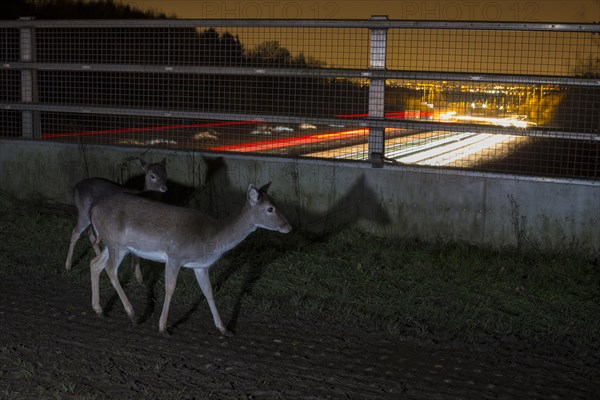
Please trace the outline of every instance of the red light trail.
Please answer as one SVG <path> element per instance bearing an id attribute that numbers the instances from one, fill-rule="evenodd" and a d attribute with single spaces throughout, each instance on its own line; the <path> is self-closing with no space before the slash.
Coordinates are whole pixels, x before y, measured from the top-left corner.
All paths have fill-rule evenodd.
<path id="1" fill-rule="evenodd" d="M 285 138 L 263 141 L 214 147 L 208 150 L 215 151 L 252 152 L 288 147 L 302 145 L 331 140 L 351 138 L 360 136 L 364 136 L 368 134 L 368 128 L 362 128 L 360 129 L 352 130 L 296 137 Z"/>
<path id="2" fill-rule="evenodd" d="M 320 133 L 303 136 L 274 139 L 254 142 L 220 146 L 209 148 L 210 151 L 218 151 L 239 152 L 244 153 L 251 152 L 255 152 L 302 145 L 306 145 L 321 142 L 359 137 L 368 135 L 368 128 L 358 129 L 326 133 Z M 195 124 L 187 124 L 143 127 L 121 128 L 80 132 L 67 132 L 51 134 L 42 134 L 41 139 L 54 139 L 64 137 L 81 137 L 102 135 L 136 133 L 154 131 L 161 131 L 207 127 L 215 127 L 239 125 L 260 123 L 262 121 L 250 120 L 244 121 L 229 121 Z M 424 115 L 418 111 L 404 111 L 402 112 L 390 112 L 386 113 L 386 118 L 414 118 Z M 368 116 L 367 114 L 337 114 L 337 118 L 356 118 Z"/>

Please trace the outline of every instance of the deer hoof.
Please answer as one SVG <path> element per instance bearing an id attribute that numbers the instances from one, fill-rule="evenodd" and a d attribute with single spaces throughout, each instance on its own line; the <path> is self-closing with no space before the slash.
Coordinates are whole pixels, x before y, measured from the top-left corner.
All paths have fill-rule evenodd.
<path id="1" fill-rule="evenodd" d="M 227 329 L 222 329 L 224 330 L 220 330 L 220 333 L 224 336 L 229 337 L 233 337 L 236 335 L 233 332 Z"/>
<path id="2" fill-rule="evenodd" d="M 172 334 L 165 329 L 166 330 L 161 330 L 160 333 L 163 337 L 167 338 L 171 338 Z"/>

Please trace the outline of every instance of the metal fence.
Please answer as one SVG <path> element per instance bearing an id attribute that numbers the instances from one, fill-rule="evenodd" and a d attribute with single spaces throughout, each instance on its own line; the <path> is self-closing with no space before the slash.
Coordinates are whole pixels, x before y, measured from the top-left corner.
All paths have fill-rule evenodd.
<path id="1" fill-rule="evenodd" d="M 600 25 L 588 24 L 501 23 L 424 21 L 393 21 L 381 16 L 365 20 L 40 20 L 0 21 L 0 136 L 40 140 L 199 150 L 210 152 L 239 152 L 282 156 L 351 159 L 379 166 L 389 163 L 599 180 L 600 172 Z"/>

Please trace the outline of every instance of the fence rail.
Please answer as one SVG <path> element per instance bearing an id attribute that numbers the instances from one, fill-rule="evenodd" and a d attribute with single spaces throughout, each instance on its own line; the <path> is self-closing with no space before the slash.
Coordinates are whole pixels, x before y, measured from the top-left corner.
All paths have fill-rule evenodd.
<path id="1" fill-rule="evenodd" d="M 0 136 L 18 138 L 147 147 L 183 148 L 217 152 L 229 151 L 296 157 L 340 158 L 371 162 L 380 168 L 386 161 L 438 167 L 600 180 L 600 25 L 592 24 L 518 23 L 446 21 L 392 21 L 380 16 L 365 20 L 41 20 L 0 21 L 0 81 L 4 89 L 0 97 Z"/>

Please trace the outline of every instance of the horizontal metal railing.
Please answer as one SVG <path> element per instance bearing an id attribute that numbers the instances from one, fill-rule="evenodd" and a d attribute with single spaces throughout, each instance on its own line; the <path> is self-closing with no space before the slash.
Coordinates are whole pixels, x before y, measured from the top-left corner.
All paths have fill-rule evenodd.
<path id="1" fill-rule="evenodd" d="M 374 37 L 372 33 L 393 30 L 462 30 L 492 32 L 496 31 L 563 34 L 594 35 L 600 33 L 600 25 L 592 24 L 445 21 L 394 21 L 383 18 L 373 18 L 369 20 L 231 20 L 227 19 L 149 20 L 48 20 L 23 19 L 16 21 L 0 21 L 0 29 L 19 31 L 19 59 L 0 59 L 0 72 L 20 71 L 20 81 L 12 84 L 20 87 L 21 99 L 0 99 L 0 110 L 23 112 L 24 135 L 39 139 L 39 122 L 34 121 L 43 112 L 73 114 L 114 115 L 228 121 L 244 121 L 249 120 L 279 124 L 302 124 L 331 125 L 341 122 L 336 116 L 324 117 L 308 113 L 300 115 L 282 115 L 266 111 L 253 113 L 228 112 L 205 110 L 183 110 L 176 107 L 161 109 L 153 107 L 110 106 L 89 104 L 58 104 L 39 101 L 35 73 L 45 71 L 76 73 L 153 74 L 159 76 L 217 76 L 221 79 L 244 77 L 252 78 L 345 79 L 361 81 L 372 88 L 391 80 L 406 81 L 457 82 L 465 85 L 486 83 L 532 85 L 557 85 L 562 87 L 595 90 L 600 87 L 600 77 L 594 77 L 524 73 L 479 73 L 477 69 L 468 72 L 454 71 L 429 71 L 426 65 L 418 71 L 391 67 L 386 63 L 384 68 L 373 66 Z M 363 54 L 366 64 L 364 68 L 340 68 L 336 66 L 310 67 L 269 66 L 247 64 L 237 65 L 188 65 L 175 63 L 143 64 L 124 62 L 99 63 L 89 62 L 42 62 L 36 58 L 35 33 L 45 29 L 65 30 L 65 35 L 75 34 L 72 30 L 117 29 L 143 29 L 149 29 L 247 28 L 256 29 L 282 28 L 289 29 L 333 29 L 365 30 L 371 33 L 371 42 L 359 50 L 372 54 Z M 489 133 L 531 137 L 576 140 L 594 143 L 600 142 L 600 128 L 592 132 L 563 129 L 553 126 L 533 126 L 525 129 L 460 122 L 447 123 L 429 120 L 392 120 L 384 117 L 383 93 L 371 91 L 368 97 L 368 114 L 353 118 L 346 124 L 368 128 L 374 131 L 385 129 L 409 129 L 419 131 L 464 131 L 477 130 Z M 373 148 L 381 150 L 384 138 L 382 134 Z M 384 58 L 390 44 L 384 41 L 376 44 L 383 46 Z M 598 56 L 594 49 L 589 56 L 591 60 Z"/>

